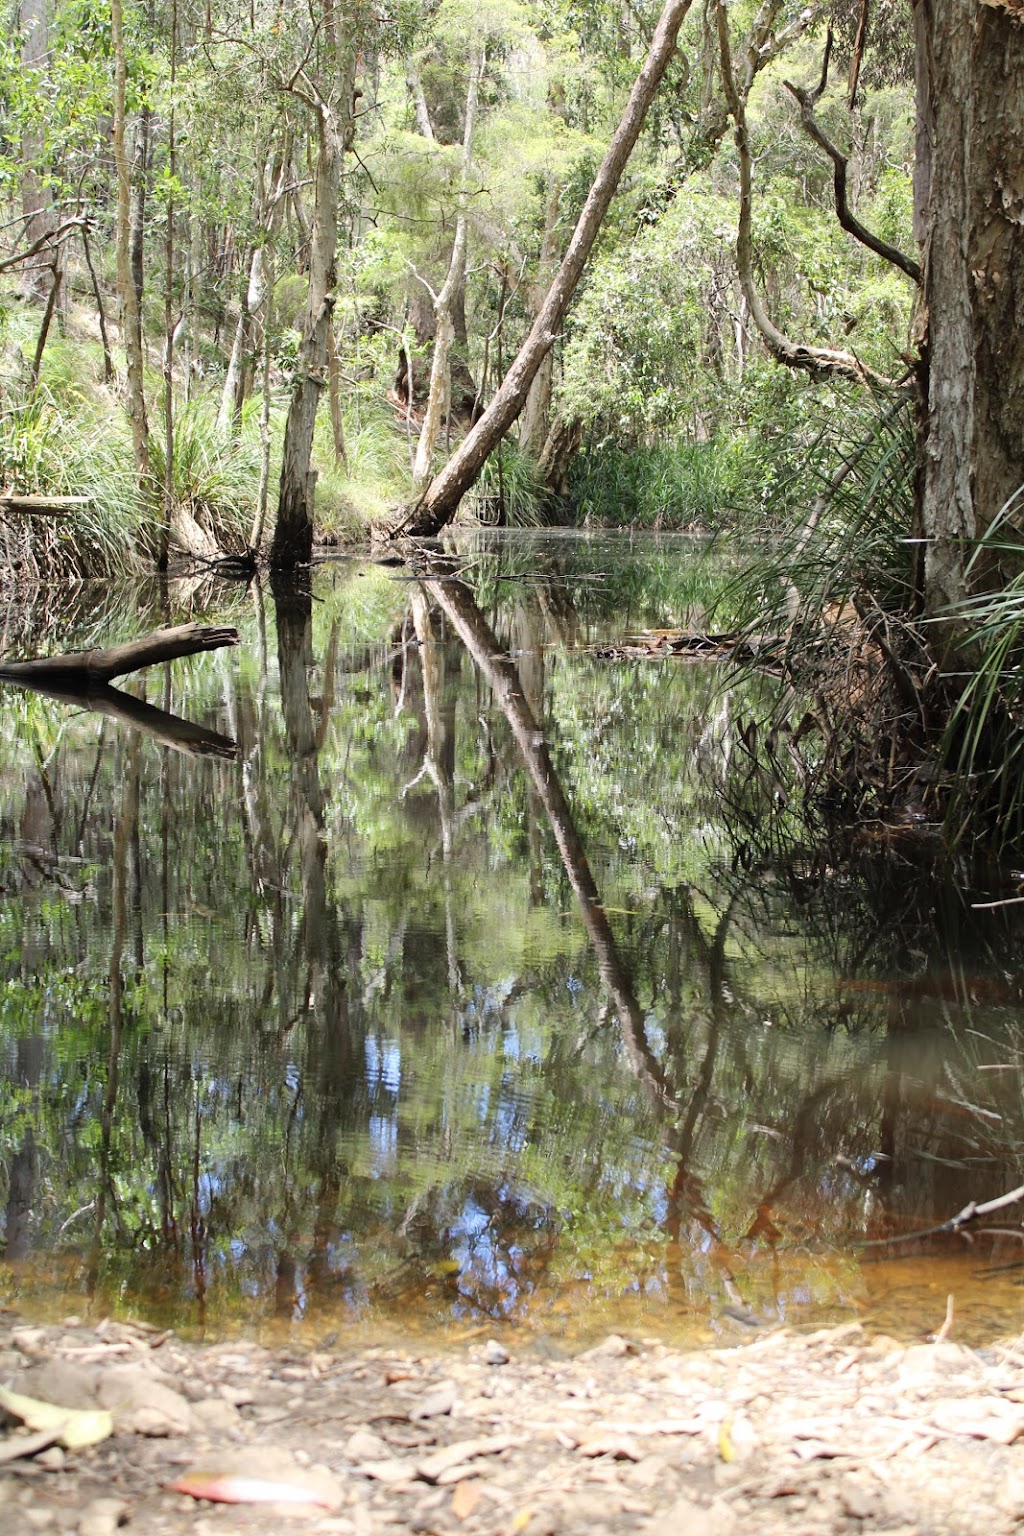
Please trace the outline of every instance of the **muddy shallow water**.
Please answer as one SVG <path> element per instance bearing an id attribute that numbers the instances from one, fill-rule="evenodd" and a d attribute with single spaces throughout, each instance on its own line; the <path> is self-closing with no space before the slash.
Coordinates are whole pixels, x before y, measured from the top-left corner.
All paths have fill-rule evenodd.
<path id="1" fill-rule="evenodd" d="M 1017 889 L 1010 876 L 937 869 L 930 843 L 869 839 L 852 863 L 798 846 L 785 805 L 768 828 L 744 818 L 742 738 L 764 685 L 713 664 L 600 655 L 600 643 L 651 627 L 703 627 L 722 574 L 693 541 L 494 535 L 467 544 L 457 578 L 416 581 L 406 569 L 349 559 L 317 569 L 311 594 L 209 587 L 53 597 L 7 615 L 6 654 L 105 645 L 188 616 L 238 624 L 241 645 L 129 678 L 130 693 L 201 732 L 146 718 L 138 725 L 5 686 L 0 868 L 0 1190 L 6 1248 L 0 1290 L 32 1316 L 121 1314 L 207 1333 L 313 1344 L 327 1337 L 453 1339 L 481 1326 L 585 1343 L 616 1327 L 691 1345 L 750 1336 L 767 1325 L 861 1322 L 906 1338 L 937 1329 L 953 1294 L 959 1340 L 979 1343 L 1024 1327 L 1023 1248 L 1013 1214 L 974 1238 L 865 1250 L 863 1243 L 914 1232 L 1021 1182 L 1024 969 L 1020 907 L 978 908 Z"/>

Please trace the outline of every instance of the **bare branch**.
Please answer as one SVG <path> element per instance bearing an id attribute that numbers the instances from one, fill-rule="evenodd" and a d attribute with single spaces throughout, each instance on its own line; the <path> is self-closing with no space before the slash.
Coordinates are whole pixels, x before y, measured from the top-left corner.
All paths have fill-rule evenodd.
<path id="1" fill-rule="evenodd" d="M 971 1201 L 958 1213 L 947 1221 L 921 1231 L 903 1234 L 862 1244 L 864 1248 L 890 1246 L 922 1239 L 941 1234 L 957 1232 L 975 1220 L 1024 1201 L 1024 1184 L 998 1197 L 980 1204 Z"/>
<path id="2" fill-rule="evenodd" d="M 57 244 L 74 231 L 85 228 L 88 222 L 86 216 L 75 216 L 65 221 L 52 230 L 46 231 L 23 251 L 0 260 L 0 273 L 31 259 L 46 247 Z"/>
<path id="3" fill-rule="evenodd" d="M 921 279 L 921 269 L 919 263 L 866 228 L 856 217 L 849 206 L 847 196 L 847 181 L 848 159 L 828 138 L 816 120 L 814 109 L 826 86 L 832 36 L 831 27 L 828 33 L 820 81 L 812 91 L 802 88 L 787 80 L 783 82 L 800 106 L 802 125 L 810 137 L 830 157 L 834 170 L 834 194 L 837 217 L 842 228 L 882 259 L 899 268 L 917 284 Z"/>
<path id="4" fill-rule="evenodd" d="M 734 123 L 739 162 L 740 195 L 736 251 L 737 274 L 752 317 L 771 355 L 784 365 L 822 377 L 844 377 L 854 382 L 888 388 L 896 383 L 862 363 L 854 354 L 840 350 L 810 346 L 795 342 L 777 327 L 770 317 L 753 277 L 752 206 L 752 164 L 743 93 L 738 89 L 732 63 L 727 18 L 723 0 L 717 0 L 716 6 L 723 86 Z"/>

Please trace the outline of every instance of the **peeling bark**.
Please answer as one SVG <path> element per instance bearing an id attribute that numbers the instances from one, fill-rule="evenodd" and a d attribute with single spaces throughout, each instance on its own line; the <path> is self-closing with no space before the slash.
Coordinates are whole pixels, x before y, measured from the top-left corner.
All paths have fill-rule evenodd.
<path id="1" fill-rule="evenodd" d="M 127 362 L 127 407 L 131 425 L 135 468 L 141 496 L 148 501 L 152 499 L 152 492 L 143 368 L 144 363 L 138 302 L 131 266 L 131 181 L 125 141 L 127 73 L 121 0 L 111 0 L 111 42 L 114 61 L 113 144 L 117 186 L 116 249 L 118 290 L 121 305 L 122 337 Z"/>
<path id="2" fill-rule="evenodd" d="M 924 607 L 931 616 L 965 597 L 970 540 L 983 533 L 1024 480 L 1024 29 L 1010 10 L 970 0 L 917 0 L 918 80 L 918 166 L 915 180 L 916 227 L 924 246 L 924 294 L 920 321 L 923 402 L 919 499 L 922 536 L 925 540 Z"/>
<path id="3" fill-rule="evenodd" d="M 270 567 L 284 572 L 309 563 L 312 553 L 316 473 L 311 464 L 313 440 L 319 395 L 328 375 L 331 313 L 335 302 L 336 268 L 340 188 L 344 158 L 351 140 L 353 103 L 358 56 L 353 38 L 336 35 L 332 51 L 337 67 L 326 96 L 308 81 L 290 87 L 315 113 L 317 132 L 314 214 L 310 236 L 310 264 L 306 313 L 285 429 L 277 518 L 270 554 Z M 339 23 L 332 10 L 329 20 L 332 34 Z"/>

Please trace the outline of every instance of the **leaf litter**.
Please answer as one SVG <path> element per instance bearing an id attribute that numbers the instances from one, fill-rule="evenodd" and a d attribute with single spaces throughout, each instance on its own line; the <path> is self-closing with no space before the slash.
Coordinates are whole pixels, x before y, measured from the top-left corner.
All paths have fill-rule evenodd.
<path id="1" fill-rule="evenodd" d="M 279 1536 L 282 1520 L 310 1521 L 318 1536 L 372 1536 L 389 1526 L 429 1536 L 457 1531 L 477 1536 L 673 1536 L 777 1536 L 919 1530 L 933 1536 L 1010 1536 L 1024 1520 L 1024 1367 L 1018 1345 L 979 1353 L 948 1340 L 908 1345 L 851 1326 L 805 1334 L 781 1330 L 735 1347 L 683 1353 L 657 1341 L 616 1337 L 575 1358 L 549 1339 L 544 1355 L 510 1332 L 496 1349 L 478 1340 L 445 1350 L 405 1347 L 267 1348 L 257 1343 L 197 1344 L 126 1323 L 27 1325 L 0 1313 L 0 1406 L 0 1536 L 37 1529 L 91 1536 L 108 1528 L 142 1536 L 186 1536 L 238 1528 L 259 1536 Z"/>

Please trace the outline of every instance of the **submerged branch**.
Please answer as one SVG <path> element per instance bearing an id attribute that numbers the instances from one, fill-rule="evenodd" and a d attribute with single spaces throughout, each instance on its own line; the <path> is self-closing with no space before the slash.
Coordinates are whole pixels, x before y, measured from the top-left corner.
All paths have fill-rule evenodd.
<path id="1" fill-rule="evenodd" d="M 983 1217 L 1024 1201 L 1024 1184 L 1013 1190 L 981 1204 L 971 1201 L 958 1213 L 947 1221 L 924 1230 L 863 1243 L 860 1247 L 867 1248 L 883 1247 L 920 1240 L 942 1234 L 957 1232 L 979 1217 Z"/>

